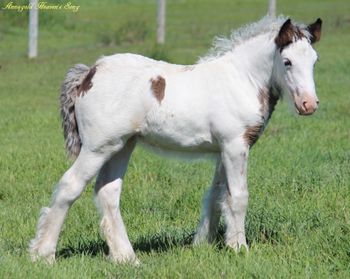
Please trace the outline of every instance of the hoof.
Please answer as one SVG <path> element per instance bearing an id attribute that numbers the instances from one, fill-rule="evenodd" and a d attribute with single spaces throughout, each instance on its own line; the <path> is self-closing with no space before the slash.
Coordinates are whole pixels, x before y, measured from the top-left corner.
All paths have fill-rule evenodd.
<path id="1" fill-rule="evenodd" d="M 240 252 L 241 250 L 245 250 L 247 253 L 249 250 L 246 240 L 245 234 L 242 232 L 236 232 L 238 233 L 230 234 L 226 234 L 226 244 L 227 246 L 232 248 L 236 253 Z"/>
<path id="2" fill-rule="evenodd" d="M 41 261 L 51 265 L 52 264 L 55 262 L 55 253 L 51 253 L 47 255 L 43 255 L 39 253 L 36 251 L 31 250 L 30 253 L 30 255 L 32 262 L 36 262 Z"/>
<path id="3" fill-rule="evenodd" d="M 245 243 L 233 242 L 235 243 L 227 243 L 227 246 L 231 248 L 237 253 L 241 252 L 242 251 L 249 252 L 249 248 L 247 244 Z"/>
<path id="4" fill-rule="evenodd" d="M 29 252 L 32 262 L 43 261 L 49 264 L 53 264 L 55 261 L 55 248 L 49 247 L 51 248 L 46 247 L 46 248 L 39 244 L 42 243 L 36 239 L 33 239 L 30 243 L 29 248 Z"/>
<path id="5" fill-rule="evenodd" d="M 140 262 L 135 255 L 129 256 L 131 255 L 109 255 L 109 259 L 114 262 L 118 264 L 129 264 L 135 266 L 139 266 L 141 264 Z"/>

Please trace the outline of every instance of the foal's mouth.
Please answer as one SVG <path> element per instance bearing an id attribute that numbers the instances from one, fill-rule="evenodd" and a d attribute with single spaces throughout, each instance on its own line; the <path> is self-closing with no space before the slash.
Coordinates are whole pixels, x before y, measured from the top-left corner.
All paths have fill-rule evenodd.
<path id="1" fill-rule="evenodd" d="M 317 109 L 318 108 L 305 109 L 301 107 L 299 107 L 295 102 L 294 104 L 295 108 L 297 113 L 298 113 L 298 115 L 304 116 L 308 116 L 313 114 Z"/>

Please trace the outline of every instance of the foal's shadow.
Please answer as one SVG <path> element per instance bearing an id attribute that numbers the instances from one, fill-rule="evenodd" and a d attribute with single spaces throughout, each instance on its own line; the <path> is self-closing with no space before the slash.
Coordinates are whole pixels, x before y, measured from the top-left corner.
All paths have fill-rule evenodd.
<path id="1" fill-rule="evenodd" d="M 172 233 L 162 232 L 163 233 L 158 233 L 152 236 L 147 236 L 149 235 L 139 237 L 133 244 L 134 251 L 136 252 L 152 253 L 151 252 L 161 253 L 177 247 L 189 247 L 192 245 L 195 232 Z M 67 258 L 82 254 L 87 255 L 94 257 L 100 254 L 103 254 L 107 255 L 109 250 L 106 242 L 102 240 L 94 241 L 89 241 L 87 242 L 82 240 L 74 244 L 72 243 L 57 252 L 57 258 Z M 220 226 L 217 239 L 216 244 L 218 248 L 224 248 L 223 241 L 224 230 Z"/>
<path id="2" fill-rule="evenodd" d="M 148 236 L 140 236 L 134 245 L 135 251 L 144 252 L 146 253 L 155 252 L 161 253 L 177 247 L 190 247 L 193 245 L 193 241 L 195 233 L 194 231 L 188 232 L 184 231 L 180 233 L 170 233 L 164 232 L 156 234 L 150 237 Z M 224 247 L 224 234 L 225 230 L 223 226 L 220 226 L 218 230 L 216 239 L 213 244 L 220 249 Z"/>
<path id="3" fill-rule="evenodd" d="M 81 240 L 77 243 L 73 244 L 74 243 L 69 243 L 66 247 L 59 250 L 56 255 L 58 259 L 61 258 L 69 258 L 78 255 L 86 255 L 94 257 L 100 254 L 108 254 L 108 247 L 106 242 L 102 240 L 94 241 L 90 241 L 86 242 Z"/>
<path id="4" fill-rule="evenodd" d="M 189 246 L 192 244 L 194 236 L 194 232 L 184 232 L 180 234 L 172 234 L 164 232 L 163 233 L 159 233 L 152 236 L 151 237 L 147 236 L 140 236 L 134 245 L 135 251 L 143 252 L 147 253 L 154 252 L 159 252 L 157 253 L 165 252 L 176 247 L 182 247 Z"/>

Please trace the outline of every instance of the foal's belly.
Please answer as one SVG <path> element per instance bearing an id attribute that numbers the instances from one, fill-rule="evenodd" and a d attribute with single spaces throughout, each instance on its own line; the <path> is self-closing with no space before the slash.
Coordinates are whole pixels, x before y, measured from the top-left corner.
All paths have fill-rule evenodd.
<path id="1" fill-rule="evenodd" d="M 220 151 L 216 140 L 211 133 L 209 125 L 203 121 L 193 119 L 182 114 L 182 115 L 174 113 L 166 114 L 165 112 L 148 117 L 144 126 L 139 135 L 139 141 L 140 141 L 148 146 L 165 151 L 195 153 L 216 153 Z"/>
<path id="2" fill-rule="evenodd" d="M 153 133 L 144 135 L 142 134 L 138 136 L 139 141 L 145 145 L 154 148 L 159 149 L 163 151 L 195 153 L 219 153 L 219 148 L 215 140 L 205 135 L 197 135 L 194 137 L 185 136 L 182 134 L 172 134 L 172 135 L 161 133 Z"/>

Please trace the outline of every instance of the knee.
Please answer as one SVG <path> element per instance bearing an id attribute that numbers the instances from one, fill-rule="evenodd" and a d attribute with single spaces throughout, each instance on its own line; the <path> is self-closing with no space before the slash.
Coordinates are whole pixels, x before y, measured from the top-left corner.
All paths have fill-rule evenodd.
<path id="1" fill-rule="evenodd" d="M 241 207 L 246 207 L 248 204 L 249 193 L 248 192 L 246 189 L 236 189 L 238 190 L 233 190 L 231 193 L 231 197 L 230 197 L 232 201 L 232 204 Z"/>
<path id="2" fill-rule="evenodd" d="M 248 200 L 249 195 L 248 191 L 245 186 L 244 189 L 234 189 L 230 191 L 230 194 L 233 200 Z"/>
<path id="3" fill-rule="evenodd" d="M 223 196 L 222 201 L 222 208 L 225 212 L 225 209 L 231 211 L 239 211 L 243 210 L 248 207 L 248 202 L 249 194 L 247 190 L 248 189 L 228 189 L 231 191 L 226 191 Z"/>

